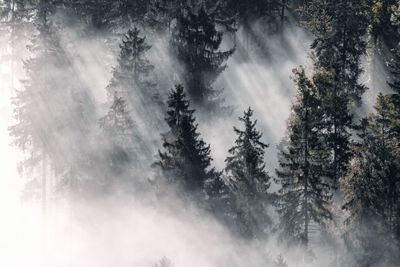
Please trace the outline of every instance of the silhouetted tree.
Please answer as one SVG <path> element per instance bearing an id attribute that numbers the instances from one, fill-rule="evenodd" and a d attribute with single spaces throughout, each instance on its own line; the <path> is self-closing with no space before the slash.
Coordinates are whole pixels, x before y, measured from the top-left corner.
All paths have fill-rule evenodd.
<path id="1" fill-rule="evenodd" d="M 163 134 L 163 146 L 165 152 L 159 151 L 159 159 L 154 165 L 159 167 L 167 179 L 180 185 L 187 190 L 194 192 L 201 192 L 206 181 L 213 178 L 217 173 L 211 166 L 210 146 L 205 143 L 200 137 L 195 123 L 194 112 L 189 106 L 189 102 L 186 98 L 182 85 L 176 85 L 169 95 L 166 121 L 170 129 L 166 134 Z"/>
<path id="2" fill-rule="evenodd" d="M 366 44 L 365 37 L 367 32 L 368 22 L 368 5 L 367 1 L 351 0 L 352 1 L 342 0 L 334 2 L 327 1 L 313 0 L 307 3 L 312 12 L 310 18 L 315 18 L 312 14 L 314 13 L 318 14 L 317 18 L 308 23 L 309 28 L 313 31 L 316 36 L 312 45 L 315 57 L 315 64 L 317 69 L 323 69 L 331 74 L 331 78 L 330 87 L 320 92 L 322 101 L 321 105 L 325 111 L 326 122 L 325 129 L 327 141 L 332 154 L 330 168 L 331 172 L 330 176 L 332 180 L 334 188 L 337 188 L 338 179 L 345 174 L 350 159 L 349 146 L 350 130 L 352 126 L 352 113 L 349 107 L 355 103 L 359 102 L 366 87 L 358 82 L 362 72 L 361 59 L 366 51 Z M 339 102 L 340 108 L 335 107 Z"/>
<path id="3" fill-rule="evenodd" d="M 214 107 L 219 105 L 218 97 L 219 92 L 213 89 L 212 85 L 219 75 L 225 70 L 226 66 L 224 62 L 234 53 L 234 48 L 224 52 L 218 51 L 222 40 L 222 33 L 217 30 L 214 15 L 207 13 L 203 6 L 196 12 L 188 8 L 181 9 L 177 19 L 176 24 L 172 32 L 171 48 L 184 70 L 183 79 L 189 95 L 196 105 L 203 105 L 207 107 Z"/>
<path id="4" fill-rule="evenodd" d="M 234 131 L 238 136 L 233 147 L 229 151 L 230 156 L 225 159 L 226 165 L 225 170 L 227 173 L 229 183 L 235 195 L 236 199 L 238 218 L 239 222 L 242 226 L 241 232 L 248 237 L 258 237 L 261 235 L 266 234 L 266 230 L 270 227 L 272 222 L 270 217 L 267 213 L 268 205 L 272 204 L 271 196 L 267 191 L 270 186 L 270 178 L 265 169 L 264 150 L 269 146 L 261 141 L 262 135 L 256 128 L 257 121 L 252 120 L 253 111 L 249 108 L 239 120 L 244 123 L 244 130 L 234 127 Z"/>
<path id="5" fill-rule="evenodd" d="M 350 169 L 342 182 L 345 200 L 344 209 L 350 212 L 345 224 L 348 228 L 346 234 L 351 240 L 350 244 L 356 256 L 356 260 L 363 266 L 368 266 L 382 262 L 391 267 L 398 259 L 397 251 L 399 243 L 396 239 L 398 220 L 399 185 L 398 142 L 392 135 L 391 127 L 393 118 L 394 107 L 390 100 L 390 97 L 379 94 L 375 108 L 375 112 L 367 119 L 363 119 L 358 128 L 358 134 L 360 141 L 354 144 L 354 152 L 355 156 Z"/>
<path id="6" fill-rule="evenodd" d="M 127 106 L 126 101 L 121 97 L 114 95 L 114 98 L 107 114 L 100 119 L 100 125 L 103 130 L 108 142 L 110 142 L 109 153 L 109 161 L 108 165 L 113 171 L 117 175 L 122 173 L 135 165 L 138 166 L 137 162 L 142 154 L 143 153 L 138 144 L 142 141 L 140 138 Z"/>
<path id="7" fill-rule="evenodd" d="M 296 102 L 292 105 L 292 115 L 288 124 L 288 135 L 286 140 L 284 140 L 280 147 L 279 162 L 279 167 L 276 171 L 278 177 L 277 181 L 282 187 L 279 191 L 278 211 L 280 218 L 281 237 L 289 241 L 297 242 L 307 247 L 309 242 L 310 224 L 315 223 L 323 225 L 325 220 L 331 219 L 331 213 L 329 207 L 331 200 L 331 196 L 329 192 L 330 186 L 327 177 L 326 168 L 326 164 L 329 154 L 321 134 L 321 126 L 320 119 L 321 113 L 320 102 L 314 85 L 310 79 L 306 77 L 304 69 L 299 69 L 294 71 L 298 93 Z"/>

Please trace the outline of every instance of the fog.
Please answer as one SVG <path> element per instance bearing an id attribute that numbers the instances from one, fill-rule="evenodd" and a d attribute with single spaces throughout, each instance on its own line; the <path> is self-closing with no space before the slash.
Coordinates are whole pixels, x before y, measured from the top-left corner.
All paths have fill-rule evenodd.
<path id="1" fill-rule="evenodd" d="M 48 164 L 43 168 L 52 182 L 48 184 L 48 203 L 44 214 L 40 198 L 23 199 L 27 177 L 38 176 L 38 169 L 32 173 L 19 172 L 17 166 L 27 155 L 14 147 L 7 127 L 14 124 L 10 99 L 16 94 L 12 84 L 17 88 L 22 87 L 20 80 L 26 75 L 20 66 L 15 77 L 11 82 L 11 69 L 6 61 L 2 61 L 0 69 L 0 159 L 2 163 L 0 185 L 0 208 L 1 212 L 0 229 L 0 266 L 98 267 L 113 266 L 155 266 L 170 261 L 173 266 L 213 267 L 232 266 L 270 266 L 280 253 L 285 258 L 290 266 L 327 266 L 334 256 L 319 243 L 310 244 L 318 258 L 313 262 L 305 261 L 303 252 L 282 247 L 273 234 L 268 240 L 245 241 L 230 231 L 211 215 L 176 196 L 173 190 L 160 200 L 158 194 L 149 181 L 152 175 L 151 168 L 145 171 L 140 168 L 134 171 L 134 179 L 140 179 L 144 188 L 151 188 L 143 193 L 141 188 L 133 188 L 134 195 L 119 189 L 104 195 L 76 196 L 70 193 L 59 194 L 52 186 L 58 182 L 57 172 Z M 225 89 L 222 94 L 227 105 L 233 106 L 233 113 L 223 117 L 197 111 L 199 129 L 205 141 L 211 144 L 213 163 L 219 170 L 223 169 L 228 150 L 233 144 L 235 137 L 232 127 L 239 126 L 238 118 L 248 106 L 252 107 L 264 140 L 271 146 L 267 149 L 266 162 L 268 172 L 273 176 L 277 164 L 276 147 L 284 136 L 291 105 L 295 91 L 290 75 L 293 68 L 303 64 L 311 73 L 310 46 L 313 36 L 296 26 L 286 28 L 282 34 L 266 34 L 256 22 L 250 35 L 239 30 L 236 37 L 236 52 L 227 62 L 228 67 L 217 80 L 213 87 Z M 98 119 L 105 114 L 108 107 L 106 88 L 111 78 L 118 54 L 118 48 L 106 42 L 108 36 L 82 38 L 79 27 L 71 26 L 60 32 L 59 36 L 77 79 L 70 82 L 83 90 L 93 107 L 91 116 Z M 153 45 L 148 59 L 155 65 L 154 75 L 161 97 L 165 100 L 168 92 L 179 79 L 181 70 L 169 53 L 166 46 L 167 36 L 149 36 L 148 40 Z M 139 126 L 141 135 L 153 156 L 161 146 L 161 133 L 167 130 L 162 121 L 151 131 L 144 115 L 134 113 L 133 118 Z M 374 76 L 373 88 L 387 90 L 382 62 L 374 61 L 374 68 L 366 68 L 365 81 Z M 85 146 L 90 150 L 106 144 L 95 142 L 98 130 L 94 122 L 89 136 L 93 143 L 82 140 L 75 146 Z M 62 155 L 57 161 L 67 161 L 70 142 L 76 136 L 62 136 L 66 143 L 60 143 L 58 148 Z M 371 88 L 365 97 L 368 111 L 375 98 L 376 90 Z M 248 46 L 246 38 L 256 38 L 260 46 Z M 52 69 L 48 74 L 59 77 L 56 69 Z M 144 104 L 139 101 L 134 105 L 140 107 Z M 227 42 L 224 47 L 230 47 L 233 43 Z M 93 166 L 101 170 L 105 166 Z"/>

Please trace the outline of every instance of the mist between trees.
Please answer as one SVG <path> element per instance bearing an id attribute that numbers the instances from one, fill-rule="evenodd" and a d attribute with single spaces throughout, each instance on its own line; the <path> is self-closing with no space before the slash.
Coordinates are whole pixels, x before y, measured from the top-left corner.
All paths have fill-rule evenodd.
<path id="1" fill-rule="evenodd" d="M 399 25 L 400 3 L 395 0 L 264 0 L 178 1 L 2 0 L 0 4 L 1 83 L 6 90 L 7 104 L 3 103 L 8 131 L 1 134 L 3 143 L 11 139 L 13 147 L 3 151 L 21 151 L 22 155 L 7 160 L 18 166 L 19 174 L 5 174 L 8 180 L 23 178 L 17 192 L 25 208 L 14 207 L 29 222 L 25 225 L 9 223 L 2 231 L 18 232 L 18 238 L 8 234 L 5 244 L 14 244 L 10 259 L 5 259 L 4 266 L 195 266 L 270 266 L 274 267 L 305 266 L 387 267 L 400 265 L 400 74 Z M 13 188 L 0 190 L 7 196 Z"/>

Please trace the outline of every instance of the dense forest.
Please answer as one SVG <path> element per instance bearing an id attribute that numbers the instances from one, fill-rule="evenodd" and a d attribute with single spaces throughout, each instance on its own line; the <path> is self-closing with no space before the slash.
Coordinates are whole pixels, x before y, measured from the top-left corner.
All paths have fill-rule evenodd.
<path id="1" fill-rule="evenodd" d="M 0 77 L 0 86 L 8 86 L 12 91 L 13 123 L 7 127 L 15 147 L 24 153 L 17 167 L 24 180 L 21 195 L 23 202 L 40 207 L 44 229 L 52 229 L 54 214 L 62 209 L 77 224 L 91 224 L 85 220 L 107 220 L 82 208 L 83 203 L 104 203 L 105 199 L 114 198 L 114 204 L 104 204 L 104 210 L 118 217 L 116 206 L 124 207 L 128 213 L 139 214 L 142 206 L 151 207 L 168 218 L 179 215 L 190 217 L 190 226 L 206 237 L 215 230 L 207 230 L 208 220 L 227 236 L 225 242 L 241 244 L 231 249 L 240 260 L 232 260 L 226 250 L 208 243 L 197 245 L 199 250 L 213 250 L 219 261 L 200 262 L 180 260 L 166 252 L 147 255 L 146 261 L 130 264 L 80 260 L 80 253 L 70 248 L 72 261 L 43 260 L 38 266 L 260 266 L 283 267 L 307 266 L 396 267 L 400 262 L 400 0 L 134 0 L 1 0 L 0 5 L 0 62 L 8 75 Z M 110 244 L 109 254 L 120 255 L 115 251 L 140 251 L 141 247 L 131 248 L 122 241 Z M 176 235 L 188 236 L 186 242 L 196 242 L 191 230 L 176 228 Z M 171 224 L 169 220 L 151 215 L 155 228 Z M 185 245 L 178 245 L 175 253 L 185 255 Z M 49 242 L 43 245 L 44 257 L 51 252 Z M 123 216 L 118 219 L 122 228 L 130 224 Z M 144 233 L 133 231 L 132 240 Z M 246 72 L 236 71 L 247 66 Z M 290 78 L 289 84 L 280 77 Z M 145 234 L 151 237 L 153 229 Z"/>

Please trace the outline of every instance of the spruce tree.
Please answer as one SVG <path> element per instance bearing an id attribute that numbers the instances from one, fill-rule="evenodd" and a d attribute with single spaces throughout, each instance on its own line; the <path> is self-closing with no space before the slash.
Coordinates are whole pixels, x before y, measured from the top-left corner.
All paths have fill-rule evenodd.
<path id="1" fill-rule="evenodd" d="M 155 84 L 150 81 L 150 75 L 154 68 L 154 67 L 146 57 L 146 53 L 152 48 L 147 42 L 145 37 L 140 36 L 140 32 L 138 28 L 134 27 L 133 29 L 128 31 L 124 36 L 120 45 L 120 51 L 116 66 L 113 71 L 113 76 L 109 86 L 106 88 L 112 97 L 114 92 L 116 92 L 122 96 L 126 97 L 128 102 L 129 101 L 133 102 L 136 97 L 140 97 L 140 100 L 144 100 L 151 97 L 154 92 Z"/>
<path id="2" fill-rule="evenodd" d="M 320 102 L 315 86 L 310 79 L 306 77 L 304 69 L 299 69 L 294 72 L 298 92 L 296 101 L 292 107 L 292 115 L 288 124 L 288 134 L 286 139 L 281 145 L 279 159 L 279 167 L 276 171 L 278 177 L 277 181 L 281 186 L 279 192 L 278 211 L 280 218 L 281 238 L 287 241 L 293 241 L 307 247 L 310 240 L 310 224 L 323 225 L 325 221 L 331 219 L 332 216 L 329 207 L 331 200 L 331 196 L 329 190 L 330 186 L 327 178 L 326 167 L 326 163 L 329 156 L 325 143 L 321 135 L 322 128 L 320 120 L 321 113 Z"/>
<path id="3" fill-rule="evenodd" d="M 362 72 L 361 59 L 366 51 L 366 45 L 365 36 L 367 32 L 368 22 L 368 6 L 366 1 L 352 0 L 340 0 L 335 2 L 314 0 L 308 4 L 320 13 L 321 21 L 315 20 L 311 27 L 316 37 L 312 45 L 314 51 L 315 61 L 315 65 L 317 69 L 324 69 L 331 74 L 332 78 L 331 88 L 320 92 L 325 115 L 327 119 L 325 127 L 326 136 L 332 155 L 329 168 L 331 172 L 330 176 L 335 190 L 338 186 L 338 179 L 345 174 L 350 158 L 350 151 L 349 147 L 350 131 L 352 127 L 352 113 L 350 107 L 360 102 L 362 94 L 366 90 L 365 86 L 359 83 L 359 79 Z M 335 107 L 339 102 L 340 108 Z"/>
<path id="4" fill-rule="evenodd" d="M 189 102 L 187 99 L 182 85 L 176 85 L 175 89 L 171 90 L 167 103 L 167 112 L 166 121 L 170 130 L 166 133 L 162 135 L 164 151 L 159 151 L 159 159 L 152 165 L 159 170 L 162 177 L 179 188 L 184 197 L 193 197 L 198 201 L 200 206 L 206 209 L 212 213 L 220 220 L 230 226 L 235 227 L 234 216 L 234 199 L 220 172 L 216 171 L 211 165 L 210 146 L 205 143 L 201 138 L 198 132 L 194 116 L 194 110 L 190 109 Z"/>
<path id="5" fill-rule="evenodd" d="M 138 167 L 137 163 L 139 156 L 143 154 L 140 148 L 139 144 L 141 140 L 138 135 L 134 122 L 132 119 L 125 100 L 121 97 L 114 95 L 114 98 L 107 114 L 100 119 L 100 125 L 104 132 L 107 142 L 110 142 L 109 153 L 109 162 L 108 166 L 110 166 L 114 174 L 121 174 L 134 166 Z"/>
<path id="6" fill-rule="evenodd" d="M 116 33 L 122 28 L 128 28 L 135 24 L 143 24 L 146 20 L 150 6 L 150 1 L 146 0 L 126 1 L 90 0 L 61 0 L 60 3 L 64 6 L 71 10 L 88 26 L 93 29 L 98 30 L 103 32 Z"/>
<path id="7" fill-rule="evenodd" d="M 394 130 L 397 123 L 398 113 L 389 95 L 384 95 L 380 93 L 377 98 L 377 102 L 375 106 L 375 114 L 372 115 L 370 119 L 372 132 L 376 139 L 377 145 L 379 161 L 376 162 L 377 166 L 375 166 L 377 178 L 378 178 L 384 182 L 384 189 L 381 201 L 385 203 L 385 213 L 384 217 L 387 223 L 389 229 L 398 239 L 400 242 L 400 237 L 399 233 L 400 227 L 399 223 L 400 215 L 400 180 L 399 169 L 400 165 L 399 142 L 398 136 Z"/>
<path id="8" fill-rule="evenodd" d="M 392 136 L 392 122 L 395 109 L 389 96 L 381 94 L 378 96 L 374 114 L 370 115 L 368 119 L 363 119 L 358 127 L 359 142 L 353 144 L 353 148 L 355 156 L 350 169 L 341 182 L 345 199 L 344 209 L 348 211 L 349 215 L 346 221 L 347 229 L 346 235 L 351 242 L 349 242 L 358 262 L 363 266 L 369 266 L 382 262 L 391 267 L 398 259 L 397 252 L 399 243 L 398 234 L 399 187 L 398 140 Z"/>
<path id="9" fill-rule="evenodd" d="M 196 192 L 200 192 L 204 186 L 206 181 L 215 177 L 216 171 L 211 166 L 210 146 L 208 145 L 200 138 L 194 116 L 194 110 L 190 109 L 189 102 L 186 98 L 183 85 L 176 85 L 170 94 L 167 103 L 168 104 L 166 121 L 169 127 L 170 131 L 163 135 L 163 144 L 164 152 L 159 151 L 159 159 L 155 164 L 162 172 L 168 180 L 180 186 L 189 191 Z"/>
<path id="10" fill-rule="evenodd" d="M 236 198 L 238 221 L 242 226 L 241 233 L 248 237 L 259 237 L 266 234 L 266 230 L 270 227 L 272 222 L 267 210 L 272 201 L 272 197 L 268 192 L 270 185 L 270 178 L 265 169 L 264 150 L 269 146 L 261 141 L 262 135 L 256 128 L 257 121 L 252 120 L 253 111 L 250 107 L 239 120 L 244 124 L 244 129 L 233 128 L 238 137 L 233 147 L 229 149 L 230 156 L 225 159 L 226 165 L 225 170 L 228 176 L 228 180 Z"/>
<path id="11" fill-rule="evenodd" d="M 9 128 L 15 144 L 29 155 L 26 161 L 22 164 L 25 170 L 29 171 L 42 165 L 42 187 L 46 186 L 46 174 L 51 167 L 60 182 L 64 182 L 66 177 L 79 176 L 75 174 L 92 169 L 88 166 L 89 140 L 90 117 L 93 113 L 90 96 L 85 92 L 85 88 L 77 77 L 63 47 L 59 36 L 63 30 L 54 22 L 54 3 L 46 1 L 38 1 L 36 8 L 36 12 L 33 19 L 35 30 L 30 42 L 27 47 L 33 56 L 23 62 L 27 78 L 21 81 L 23 88 L 19 89 L 13 99 L 14 113 L 17 123 Z M 81 142 L 88 146 L 76 146 Z"/>
<path id="12" fill-rule="evenodd" d="M 378 45 L 379 48 L 383 48 L 385 44 L 391 49 L 395 47 L 399 40 L 399 35 L 397 31 L 397 26 L 393 25 L 393 21 L 395 14 L 394 10 L 396 6 L 397 2 L 396 0 L 375 0 L 373 1 L 369 1 L 370 23 L 370 33 L 373 39 L 374 43 Z"/>
<path id="13" fill-rule="evenodd" d="M 23 53 L 28 36 L 29 33 L 32 29 L 31 18 L 34 13 L 34 5 L 30 1 L 20 0 L 5 0 L 0 2 L 0 32 L 1 36 L 8 36 L 9 52 L 6 54 L 2 53 L 2 57 L 6 60 L 7 57 L 10 63 L 11 75 L 11 88 L 14 89 L 15 75 L 19 69 L 24 53 Z"/>
<path id="14" fill-rule="evenodd" d="M 189 95 L 195 104 L 200 106 L 204 105 L 212 108 L 219 105 L 218 95 L 220 93 L 211 86 L 221 73 L 225 70 L 226 66 L 224 63 L 233 53 L 234 49 L 221 52 L 219 50 L 222 40 L 222 32 L 218 31 L 216 27 L 216 19 L 214 14 L 208 14 L 205 8 L 201 7 L 197 12 L 187 7 L 188 8 L 182 8 L 176 20 L 176 24 L 172 31 L 171 47 L 174 54 L 184 69 L 183 79 Z"/>
<path id="15" fill-rule="evenodd" d="M 255 22 L 260 19 L 267 23 L 269 27 L 270 26 L 276 26 L 281 25 L 285 18 L 285 11 L 289 2 L 285 0 L 258 0 L 254 1 L 244 0 L 227 0 L 226 3 L 227 7 L 227 11 L 234 14 L 237 14 L 240 24 L 246 28 L 251 27 L 251 23 Z"/>
<path id="16" fill-rule="evenodd" d="M 161 110 L 163 105 L 157 92 L 156 84 L 152 80 L 154 67 L 147 58 L 147 54 L 152 47 L 147 42 L 145 37 L 140 35 L 139 29 L 135 27 L 125 34 L 120 45 L 120 51 L 116 66 L 113 70 L 113 76 L 107 88 L 108 93 L 111 98 L 116 94 L 124 99 L 139 130 L 143 133 L 150 132 L 155 129 L 159 128 L 162 121 L 161 116 Z M 142 134 L 143 141 L 149 144 L 156 142 L 152 139 L 152 135 Z M 147 156 L 151 157 L 149 149 L 146 149 Z"/>

